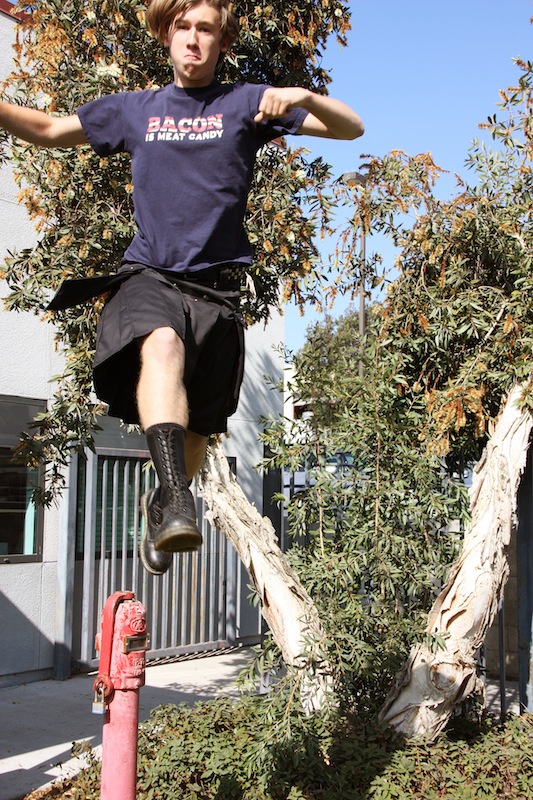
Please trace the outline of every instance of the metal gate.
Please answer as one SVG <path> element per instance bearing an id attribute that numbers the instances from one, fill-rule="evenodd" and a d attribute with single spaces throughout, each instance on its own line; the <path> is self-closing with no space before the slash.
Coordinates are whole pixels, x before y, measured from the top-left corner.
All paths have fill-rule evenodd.
<path id="1" fill-rule="evenodd" d="M 197 553 L 175 554 L 171 568 L 162 576 L 152 576 L 143 569 L 138 556 L 138 547 L 144 523 L 139 507 L 142 493 L 155 484 L 155 475 L 147 451 L 115 450 L 97 447 L 96 452 L 87 451 L 87 458 L 77 458 L 71 467 L 70 496 L 75 492 L 76 508 L 71 508 L 71 531 L 75 520 L 74 613 L 72 629 L 72 661 L 83 669 L 97 664 L 94 643 L 102 609 L 108 596 L 116 591 L 132 591 L 145 607 L 152 646 L 147 656 L 152 659 L 186 653 L 220 649 L 235 643 L 237 555 L 222 534 L 205 520 L 203 500 L 193 485 L 197 505 L 198 523 L 205 543 Z"/>

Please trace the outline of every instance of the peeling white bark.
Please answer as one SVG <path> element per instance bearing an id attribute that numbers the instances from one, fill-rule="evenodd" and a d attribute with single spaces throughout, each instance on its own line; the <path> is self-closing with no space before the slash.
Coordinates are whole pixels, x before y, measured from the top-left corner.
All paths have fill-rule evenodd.
<path id="1" fill-rule="evenodd" d="M 224 533 L 237 552 L 261 600 L 261 610 L 286 663 L 302 669 L 300 685 L 302 700 L 308 711 L 321 709 L 325 704 L 329 688 L 327 663 L 322 662 L 316 670 L 312 662 L 318 655 L 321 641 L 326 637 L 312 600 L 289 565 L 279 546 L 273 526 L 269 519 L 261 516 L 243 493 L 231 471 L 220 444 L 216 443 L 209 448 L 204 468 L 200 476 L 200 488 L 209 510 L 206 515 L 210 522 Z"/>
<path id="2" fill-rule="evenodd" d="M 496 614 L 498 602 L 509 573 L 506 550 L 516 525 L 517 492 L 526 461 L 533 418 L 528 408 L 519 408 L 519 401 L 528 387 L 519 384 L 513 388 L 482 456 L 475 469 L 470 494 L 472 516 L 460 556 L 452 567 L 447 582 L 430 612 L 426 632 L 444 637 L 445 647 L 434 652 L 421 644 L 414 646 L 380 714 L 380 720 L 407 736 L 420 735 L 433 738 L 444 728 L 452 713 L 478 686 L 475 654 L 481 645 Z"/>

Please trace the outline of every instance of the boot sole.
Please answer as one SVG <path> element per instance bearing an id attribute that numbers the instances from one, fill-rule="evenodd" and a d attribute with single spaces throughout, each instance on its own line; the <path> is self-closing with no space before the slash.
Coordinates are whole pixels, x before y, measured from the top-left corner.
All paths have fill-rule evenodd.
<path id="1" fill-rule="evenodd" d="M 202 537 L 196 527 L 191 524 L 190 526 L 175 525 L 168 528 L 162 534 L 158 535 L 155 545 L 155 549 L 159 551 L 170 552 L 195 552 L 200 548 L 203 542 Z"/>
<path id="2" fill-rule="evenodd" d="M 195 552 L 200 548 L 203 543 L 202 537 L 192 520 L 190 525 L 183 524 L 170 526 L 162 534 L 158 534 L 154 543 L 154 547 L 157 551 L 161 551 L 170 553 L 179 552 Z M 145 521 L 145 530 L 148 530 L 148 499 L 151 494 L 150 490 L 142 495 L 141 500 L 141 511 Z M 142 548 L 140 548 L 141 560 L 146 567 L 146 560 L 143 556 Z M 152 574 L 164 574 L 160 572 L 155 572 L 151 567 Z M 145 532 L 143 539 L 148 535 Z"/>

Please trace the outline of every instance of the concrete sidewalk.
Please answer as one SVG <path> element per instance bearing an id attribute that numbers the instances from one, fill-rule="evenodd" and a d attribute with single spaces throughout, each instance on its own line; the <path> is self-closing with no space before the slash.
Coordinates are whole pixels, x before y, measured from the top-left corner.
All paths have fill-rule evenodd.
<path id="1" fill-rule="evenodd" d="M 62 682 L 49 680 L 0 689 L 0 800 L 19 800 L 32 791 L 46 786 L 55 780 L 69 776 L 79 770 L 80 762 L 71 758 L 71 743 L 88 740 L 93 747 L 101 744 L 103 717 L 92 714 L 93 686 L 94 675 L 81 675 Z M 219 694 L 238 695 L 234 681 L 252 657 L 249 647 L 214 655 L 206 655 L 149 666 L 146 671 L 146 685 L 140 690 L 140 720 L 147 720 L 152 709 L 160 705 L 211 699 Z"/>

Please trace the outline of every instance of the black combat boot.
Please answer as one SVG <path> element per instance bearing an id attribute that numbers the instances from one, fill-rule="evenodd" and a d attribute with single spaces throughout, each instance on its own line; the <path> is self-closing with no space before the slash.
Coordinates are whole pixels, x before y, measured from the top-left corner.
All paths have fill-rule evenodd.
<path id="1" fill-rule="evenodd" d="M 170 567 L 173 552 L 188 552 L 195 551 L 202 545 L 202 538 L 196 524 L 196 512 L 194 499 L 188 487 L 185 469 L 184 454 L 185 429 L 181 426 L 173 423 L 165 423 L 147 428 L 146 435 L 148 445 L 161 486 L 150 490 L 144 494 L 141 500 L 141 507 L 145 522 L 145 533 L 141 542 L 140 553 L 143 566 L 153 574 L 161 575 Z"/>

